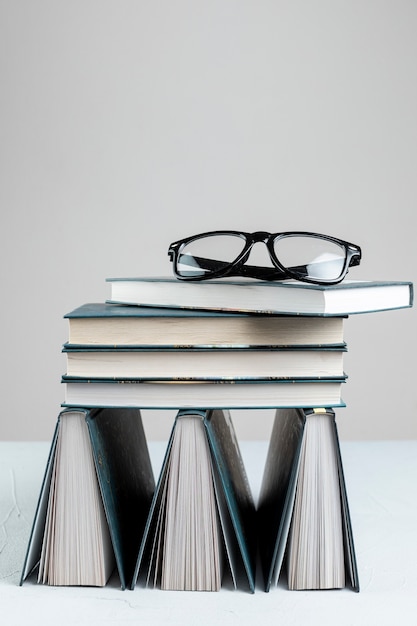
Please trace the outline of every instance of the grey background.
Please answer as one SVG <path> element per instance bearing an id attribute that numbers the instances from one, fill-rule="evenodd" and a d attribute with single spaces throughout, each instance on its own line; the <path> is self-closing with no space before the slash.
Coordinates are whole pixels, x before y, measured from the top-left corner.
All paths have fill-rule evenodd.
<path id="1" fill-rule="evenodd" d="M 416 280 L 414 217 L 417 187 L 417 3 L 410 0 L 311 1 L 179 0 L 0 0 L 0 23 L 1 391 L 0 440 L 50 440 L 63 396 L 60 379 L 65 367 L 61 347 L 68 335 L 64 314 L 84 302 L 103 301 L 108 295 L 105 277 L 171 274 L 166 249 L 172 240 L 201 231 L 219 228 L 276 231 L 290 229 L 314 230 L 339 236 L 363 246 L 363 263 L 351 272 L 350 278 Z M 343 395 L 348 407 L 338 410 L 339 432 L 344 439 L 416 438 L 415 360 L 416 338 L 414 309 L 350 317 L 346 324 L 348 382 Z M 235 426 L 242 438 L 263 439 L 269 435 L 271 413 L 240 412 L 236 415 Z M 150 438 L 165 438 L 172 424 L 170 412 L 152 412 L 144 417 Z"/>

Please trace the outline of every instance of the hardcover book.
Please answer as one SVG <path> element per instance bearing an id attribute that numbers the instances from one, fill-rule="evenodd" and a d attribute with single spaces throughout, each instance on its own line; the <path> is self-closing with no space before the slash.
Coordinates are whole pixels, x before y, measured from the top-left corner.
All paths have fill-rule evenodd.
<path id="1" fill-rule="evenodd" d="M 62 381 L 64 385 L 65 395 L 63 406 L 72 407 L 82 406 L 87 408 L 110 407 L 135 407 L 145 409 L 174 409 L 199 407 L 210 408 L 256 408 L 341 406 L 345 406 L 340 393 L 346 377 L 327 379 L 262 379 L 239 379 L 215 381 L 194 381 L 134 379 L 93 379 L 69 377 L 64 375 Z"/>
<path id="2" fill-rule="evenodd" d="M 188 282 L 166 277 L 141 277 L 137 278 L 107 278 L 110 289 L 109 302 L 134 305 L 161 306 L 181 308 L 254 312 L 270 314 L 317 315 L 348 315 L 409 307 L 413 305 L 413 286 L 411 282 L 401 281 L 352 281 L 346 280 L 334 285 L 321 285 L 309 284 L 296 281 L 265 281 L 246 279 L 222 279 L 207 281 Z"/>
<path id="3" fill-rule="evenodd" d="M 82 347 L 72 348 L 67 343 L 63 350 L 66 356 L 66 376 L 95 379 L 147 379 L 170 380 L 210 380 L 219 381 L 227 379 L 332 378 L 344 377 L 343 358 L 346 347 L 335 346 L 300 348 L 234 348 L 216 348 L 198 349 L 194 348 L 149 350 L 134 348 L 119 349 Z"/>
<path id="4" fill-rule="evenodd" d="M 334 411 L 330 409 L 312 410 L 291 409 L 277 410 L 268 450 L 258 507 L 258 526 L 260 555 L 265 584 L 265 591 L 269 591 L 272 584 L 277 584 L 285 563 L 289 590 L 344 588 L 348 583 L 354 590 L 359 591 L 359 584 L 351 521 Z"/>
<path id="5" fill-rule="evenodd" d="M 255 592 L 256 533 L 255 524 L 255 508 L 239 447 L 229 412 L 225 410 L 206 411 L 195 409 L 188 411 L 179 411 L 172 430 L 139 552 L 132 587 L 139 581 L 145 585 L 160 587 L 165 590 L 184 590 L 217 591 L 221 588 L 223 567 L 228 567 L 235 588 Z"/>
<path id="6" fill-rule="evenodd" d="M 155 486 L 140 410 L 127 409 L 102 409 L 90 411 L 79 409 L 64 410 L 59 414 L 38 502 L 21 577 L 20 585 L 38 567 L 38 582 L 51 585 L 92 586 L 104 586 L 116 566 L 122 590 L 131 583 L 137 554 Z"/>
<path id="7" fill-rule="evenodd" d="M 344 317 L 325 318 L 276 315 L 260 315 L 247 313 L 193 310 L 181 308 L 112 305 L 107 303 L 86 303 L 63 316 L 68 320 L 69 336 L 68 345 L 74 347 L 78 345 L 87 346 L 162 348 L 187 347 L 278 347 L 287 346 L 334 345 L 343 344 Z"/>

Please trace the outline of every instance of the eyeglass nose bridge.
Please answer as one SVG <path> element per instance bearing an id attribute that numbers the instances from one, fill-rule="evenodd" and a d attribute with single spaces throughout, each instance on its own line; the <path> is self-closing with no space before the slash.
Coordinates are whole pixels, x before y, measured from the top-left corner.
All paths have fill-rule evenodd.
<path id="1" fill-rule="evenodd" d="M 264 243 L 266 247 L 266 254 L 265 261 L 267 260 L 268 256 L 275 266 L 275 262 L 271 253 L 269 241 L 272 234 L 266 231 L 257 231 L 252 233 L 251 234 L 247 241 L 247 247 L 244 254 L 240 260 L 241 263 L 246 263 L 254 248 L 255 244 L 260 243 Z"/>
<path id="2" fill-rule="evenodd" d="M 252 234 L 253 243 L 262 242 L 266 243 L 270 236 L 270 233 L 265 231 L 257 231 L 253 233 Z"/>

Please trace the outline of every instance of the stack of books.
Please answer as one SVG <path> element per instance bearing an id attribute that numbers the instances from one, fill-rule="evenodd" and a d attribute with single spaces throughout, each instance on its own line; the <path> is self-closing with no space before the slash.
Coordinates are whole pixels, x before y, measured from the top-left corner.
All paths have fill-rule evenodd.
<path id="1" fill-rule="evenodd" d="M 334 408 L 343 406 L 342 390 L 346 377 L 343 367 L 345 318 L 353 314 L 413 306 L 411 282 L 347 282 L 327 287 L 290 282 L 234 281 L 221 280 L 204 283 L 183 283 L 175 279 L 137 279 L 109 279 L 111 294 L 108 302 L 84 305 L 67 314 L 70 334 L 64 348 L 67 366 L 62 379 L 66 396 L 57 423 L 20 582 L 37 568 L 39 582 L 55 585 L 105 585 L 116 565 L 122 589 L 140 584 L 178 590 L 219 590 L 225 568 L 236 587 L 254 592 L 258 543 L 266 590 L 279 579 L 285 562 L 289 589 L 359 588 L 353 539 L 335 419 Z M 259 501 L 255 507 L 230 414 L 234 408 L 276 408 L 276 414 Z M 154 481 L 140 410 L 165 407 L 178 410 L 159 477 Z"/>
<path id="2" fill-rule="evenodd" d="M 343 341 L 343 318 L 258 315 L 178 309 L 138 307 L 90 303 L 66 315 L 69 321 L 69 341 L 64 347 L 67 359 L 67 371 L 63 379 L 65 386 L 65 405 L 94 407 L 113 406 L 138 406 L 142 408 L 267 408 L 278 406 L 341 406 L 341 387 L 344 382 L 343 357 L 346 347 Z"/>

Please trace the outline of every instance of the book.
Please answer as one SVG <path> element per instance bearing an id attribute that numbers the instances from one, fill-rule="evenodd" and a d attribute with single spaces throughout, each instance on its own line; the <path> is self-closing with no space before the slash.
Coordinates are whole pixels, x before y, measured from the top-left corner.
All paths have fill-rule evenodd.
<path id="1" fill-rule="evenodd" d="M 145 347 L 152 348 L 193 347 L 263 347 L 326 345 L 344 344 L 344 317 L 324 318 L 320 317 L 302 318 L 298 316 L 262 315 L 216 311 L 191 310 L 180 308 L 127 306 L 104 303 L 85 303 L 63 316 L 68 320 L 69 346 Z"/>
<path id="2" fill-rule="evenodd" d="M 334 410 L 329 409 L 277 409 L 265 465 L 258 505 L 258 525 L 260 557 L 264 574 L 265 590 L 269 591 L 272 584 L 277 584 L 285 562 L 287 573 L 287 582 L 289 590 L 309 590 L 342 588 L 349 584 L 355 591 L 359 591 L 359 584 L 351 521 Z"/>
<path id="3" fill-rule="evenodd" d="M 34 571 L 38 570 L 37 581 L 48 585 L 89 586 L 104 586 L 116 567 L 122 589 L 131 584 L 136 558 L 154 491 L 155 484 L 140 411 L 128 409 L 101 409 L 92 411 L 78 408 L 61 411 L 58 417 L 44 476 L 22 572 L 20 584 Z"/>
<path id="4" fill-rule="evenodd" d="M 215 381 L 172 381 L 128 379 L 99 379 L 75 378 L 64 375 L 61 380 L 64 385 L 64 401 L 62 406 L 71 407 L 83 406 L 88 408 L 101 407 L 135 407 L 145 409 L 173 409 L 201 407 L 208 408 L 268 408 L 314 406 L 345 406 L 341 396 L 342 386 L 347 377 L 327 379 L 290 379 L 264 380 L 242 379 Z"/>
<path id="5" fill-rule="evenodd" d="M 197 348 L 147 350 L 138 348 L 113 349 L 109 348 L 95 348 L 80 346 L 75 349 L 66 344 L 63 349 L 66 356 L 66 375 L 70 377 L 115 379 L 202 380 L 244 379 L 313 378 L 339 378 L 343 376 L 343 357 L 346 347 L 337 346 L 298 348 L 257 349 L 253 348 L 241 349 L 217 348 L 195 349 Z"/>
<path id="6" fill-rule="evenodd" d="M 189 282 L 167 277 L 141 277 L 137 278 L 106 278 L 110 288 L 109 303 L 215 310 L 241 311 L 274 314 L 313 315 L 346 315 L 410 307 L 413 303 L 413 283 L 404 281 L 353 281 L 345 280 L 335 285 L 321 285 L 309 284 L 296 281 L 263 281 L 248 279 L 224 279 Z"/>
<path id="7" fill-rule="evenodd" d="M 152 503 L 138 556 L 132 588 L 139 582 L 145 586 L 158 587 L 164 590 L 218 591 L 222 584 L 223 571 L 227 568 L 235 588 L 253 593 L 255 589 L 256 536 L 255 519 L 255 507 L 242 458 L 230 414 L 227 410 L 193 410 L 179 411 L 175 419 Z"/>

